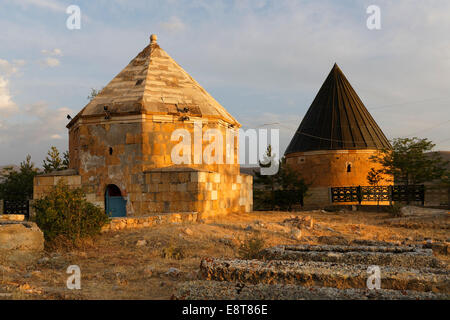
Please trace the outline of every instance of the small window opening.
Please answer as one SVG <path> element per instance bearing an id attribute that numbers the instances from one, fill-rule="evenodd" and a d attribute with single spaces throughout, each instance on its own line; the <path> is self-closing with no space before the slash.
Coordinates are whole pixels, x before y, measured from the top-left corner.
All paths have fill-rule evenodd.
<path id="1" fill-rule="evenodd" d="M 135 85 L 138 86 L 136 85 L 141 85 L 142 84 L 144 79 L 141 79 L 137 80 Z"/>
<path id="2" fill-rule="evenodd" d="M 352 166 L 351 164 L 347 164 L 347 171 L 348 173 L 351 172 Z"/>
<path id="3" fill-rule="evenodd" d="M 109 154 L 112 155 L 113 153 L 113 149 L 111 146 L 109 149 Z"/>

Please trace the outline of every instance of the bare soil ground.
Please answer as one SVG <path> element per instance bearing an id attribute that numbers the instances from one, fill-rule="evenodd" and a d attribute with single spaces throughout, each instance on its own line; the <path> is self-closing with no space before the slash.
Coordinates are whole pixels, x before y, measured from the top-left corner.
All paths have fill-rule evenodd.
<path id="1" fill-rule="evenodd" d="M 433 248 L 434 255 L 448 266 L 450 259 L 447 251 L 450 234 L 450 221 L 448 214 L 417 218 L 393 218 L 387 213 L 352 211 L 335 212 L 313 211 L 301 212 L 254 212 L 247 214 L 233 214 L 198 223 L 171 225 L 162 225 L 148 228 L 104 233 L 83 247 L 75 250 L 46 251 L 40 256 L 30 261 L 20 259 L 15 262 L 0 261 L 0 299 L 170 299 L 174 293 L 176 286 L 182 282 L 197 279 L 201 258 L 210 257 L 233 259 L 239 257 L 239 245 L 257 232 L 265 239 L 265 247 L 292 244 L 342 244 L 354 240 L 368 240 L 381 241 L 399 244 L 424 244 L 428 245 L 440 244 Z M 311 216 L 314 221 L 312 228 L 303 227 L 301 239 L 292 236 L 293 227 L 283 222 L 296 216 L 302 217 Z M 81 290 L 70 290 L 65 286 L 68 276 L 66 272 L 68 265 L 78 265 L 81 270 Z M 180 272 L 177 276 L 165 274 L 171 268 L 177 268 Z M 181 252 L 183 257 L 177 260 L 166 255 Z"/>

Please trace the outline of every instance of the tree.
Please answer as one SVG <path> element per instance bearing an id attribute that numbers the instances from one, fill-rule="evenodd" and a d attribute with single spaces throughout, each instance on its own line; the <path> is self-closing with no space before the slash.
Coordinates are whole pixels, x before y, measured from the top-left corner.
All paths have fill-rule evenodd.
<path id="1" fill-rule="evenodd" d="M 59 150 L 54 146 L 52 146 L 48 152 L 46 158 L 43 162 L 44 172 L 47 173 L 54 171 L 59 171 L 64 170 L 68 168 L 68 152 L 66 151 L 63 155 L 63 159 L 61 158 Z"/>
<path id="2" fill-rule="evenodd" d="M 69 167 L 69 152 L 67 151 L 66 150 L 63 154 L 63 158 L 62 165 L 64 168 L 64 169 L 68 169 Z"/>
<path id="3" fill-rule="evenodd" d="M 259 190 L 255 190 L 256 194 L 255 193 L 256 198 L 260 200 L 262 205 L 267 205 L 273 210 L 275 206 L 274 199 L 274 191 L 276 187 L 277 179 L 276 175 L 262 175 L 259 171 L 254 171 L 255 175 L 254 182 L 255 185 L 260 185 L 263 190 L 263 193 Z M 272 155 L 272 150 L 271 145 L 268 145 L 266 152 L 264 156 L 264 163 L 259 161 L 260 168 L 266 167 L 270 167 L 271 163 Z M 269 197 L 266 196 L 268 193 Z M 265 195 L 261 194 L 264 193 Z"/>
<path id="4" fill-rule="evenodd" d="M 31 156 L 27 154 L 26 160 L 21 163 L 18 171 L 11 168 L 6 168 L 4 172 L 1 176 L 2 177 L 0 185 L 0 199 L 10 200 L 15 201 L 20 201 L 32 199 L 33 195 L 33 182 L 34 176 L 36 176 L 38 172 L 37 168 L 34 167 L 34 164 L 31 160 Z"/>
<path id="5" fill-rule="evenodd" d="M 304 197 L 307 193 L 308 187 L 304 180 L 295 169 L 288 165 L 285 158 L 283 157 L 280 162 L 279 171 L 276 178 L 280 187 L 279 189 L 275 191 L 275 203 L 281 208 L 290 211 L 294 205 L 300 203 L 303 207 L 303 201 Z"/>
<path id="6" fill-rule="evenodd" d="M 372 186 L 376 186 L 384 179 L 381 174 L 382 173 L 380 170 L 376 170 L 376 169 L 372 167 L 368 173 L 367 176 L 368 183 Z"/>
<path id="7" fill-rule="evenodd" d="M 290 167 L 286 162 L 285 158 L 282 158 L 279 162 L 279 169 L 277 173 L 273 175 L 263 175 L 259 172 L 255 171 L 255 181 L 254 185 L 261 186 L 261 189 L 255 189 L 255 206 L 269 207 L 272 211 L 277 207 L 284 210 L 291 210 L 292 206 L 299 203 L 303 205 L 303 198 L 306 194 L 308 187 L 297 171 Z M 259 162 L 260 167 L 270 167 L 273 158 L 270 144 L 267 148 L 264 158 L 264 163 Z"/>
<path id="8" fill-rule="evenodd" d="M 419 184 L 441 178 L 445 171 L 446 162 L 443 161 L 439 154 L 430 152 L 435 145 L 426 138 L 422 139 L 415 137 L 413 138 L 397 138 L 392 141 L 392 149 L 383 149 L 378 154 L 371 157 L 371 160 L 382 165 L 381 173 L 393 176 L 396 183 L 407 185 Z"/>
<path id="9" fill-rule="evenodd" d="M 381 174 L 382 173 L 381 170 L 376 170 L 376 169 L 372 167 L 368 173 L 367 176 L 368 183 L 372 186 L 376 186 L 384 179 Z M 377 210 L 379 209 L 380 193 L 378 192 L 376 192 L 377 206 Z"/>

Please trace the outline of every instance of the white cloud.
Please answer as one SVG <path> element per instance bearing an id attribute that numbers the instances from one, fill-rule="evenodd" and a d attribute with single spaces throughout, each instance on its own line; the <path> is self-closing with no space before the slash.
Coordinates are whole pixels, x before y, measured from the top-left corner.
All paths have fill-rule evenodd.
<path id="1" fill-rule="evenodd" d="M 62 56 L 62 50 L 58 48 L 54 48 L 53 50 L 47 50 L 45 49 L 41 50 L 41 53 L 45 55 L 56 56 Z"/>
<path id="2" fill-rule="evenodd" d="M 17 112 L 18 108 L 12 99 L 12 96 L 10 92 L 10 86 L 9 77 L 19 72 L 19 67 L 25 64 L 25 60 L 13 60 L 13 64 L 4 59 L 0 59 L 0 116 L 5 118 L 10 116 Z"/>
<path id="3" fill-rule="evenodd" d="M 17 73 L 19 71 L 19 67 L 23 66 L 25 63 L 25 61 L 23 60 L 13 60 L 13 63 L 11 63 L 4 59 L 0 59 L 0 75 L 6 76 L 10 76 Z"/>
<path id="4" fill-rule="evenodd" d="M 14 1 L 9 1 L 11 2 L 22 6 L 23 7 L 33 6 L 41 8 L 59 12 L 63 11 L 65 12 L 66 7 L 60 3 L 56 0 L 12 0 Z"/>
<path id="5" fill-rule="evenodd" d="M 0 121 L 0 145 L 3 151 L 8 150 L 8 153 L 0 152 L 0 163 L 9 163 L 15 159 L 17 163 L 28 154 L 32 154 L 34 160 L 39 162 L 45 155 L 50 146 L 54 145 L 62 152 L 66 150 L 67 146 L 67 130 L 65 126 L 67 123 L 66 115 L 73 112 L 70 108 L 63 107 L 56 109 L 50 108 L 46 102 L 39 102 L 24 108 L 19 112 L 23 119 L 20 121 Z"/>
<path id="6" fill-rule="evenodd" d="M 12 100 L 12 99 L 9 88 L 9 81 L 6 79 L 0 76 L 0 117 L 7 117 L 18 111 L 18 107 L 17 106 Z"/>
<path id="7" fill-rule="evenodd" d="M 15 59 L 14 61 L 13 59 L 13 64 L 17 67 L 21 67 L 25 65 L 26 63 L 26 61 L 22 59 Z"/>
<path id="8" fill-rule="evenodd" d="M 168 21 L 161 23 L 161 27 L 167 31 L 170 32 L 174 33 L 183 31 L 186 29 L 186 25 L 176 16 L 172 16 Z"/>
<path id="9" fill-rule="evenodd" d="M 56 58 L 50 57 L 46 57 L 42 62 L 43 65 L 45 66 L 52 67 L 56 67 L 60 65 L 60 60 L 59 60 Z"/>
<path id="10" fill-rule="evenodd" d="M 60 65 L 60 61 L 57 57 L 56 59 L 57 56 L 62 56 L 62 50 L 58 48 L 55 48 L 51 50 L 44 49 L 40 52 L 47 57 L 42 60 L 41 59 L 41 64 L 47 67 L 56 67 Z"/>

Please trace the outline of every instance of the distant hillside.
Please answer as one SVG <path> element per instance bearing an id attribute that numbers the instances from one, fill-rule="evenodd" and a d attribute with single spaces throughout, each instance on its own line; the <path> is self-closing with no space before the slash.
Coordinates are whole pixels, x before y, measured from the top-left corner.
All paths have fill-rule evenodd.
<path id="1" fill-rule="evenodd" d="M 449 163 L 447 164 L 447 168 L 450 169 L 450 151 L 435 151 L 437 152 L 433 152 L 431 153 L 436 153 L 440 155 L 444 161 L 448 161 Z"/>
<path id="2" fill-rule="evenodd" d="M 0 166 L 0 182 L 2 182 L 3 181 L 2 174 L 6 168 L 11 168 L 11 167 L 15 170 L 19 170 L 19 167 L 16 165 L 10 164 L 12 165 L 4 165 Z"/>
<path id="3" fill-rule="evenodd" d="M 15 170 L 19 170 L 20 167 L 16 165 L 11 164 L 9 165 L 4 165 L 0 166 L 0 174 L 4 169 L 8 168 L 12 168 L 11 167 Z"/>

